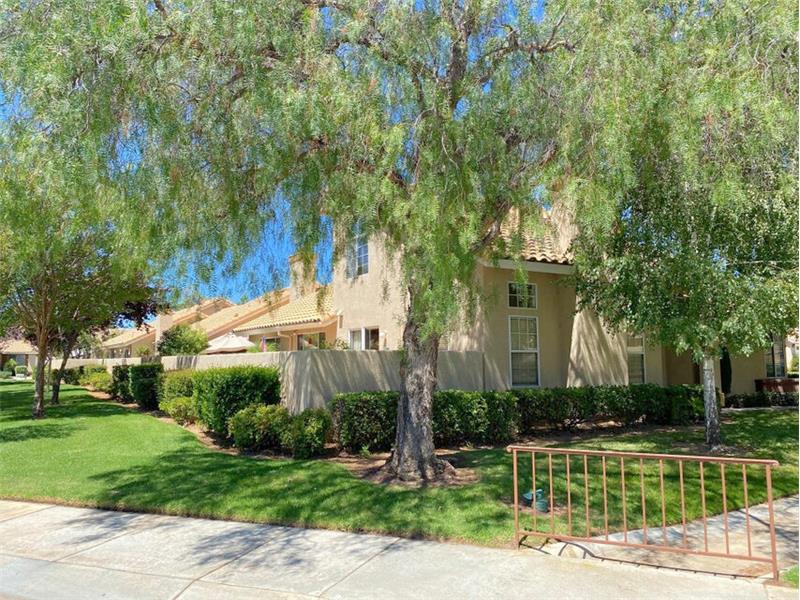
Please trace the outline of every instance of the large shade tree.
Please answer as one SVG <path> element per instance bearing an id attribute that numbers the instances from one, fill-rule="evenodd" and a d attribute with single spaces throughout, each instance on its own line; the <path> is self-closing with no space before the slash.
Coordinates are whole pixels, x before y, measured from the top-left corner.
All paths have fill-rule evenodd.
<path id="1" fill-rule="evenodd" d="M 307 261 L 332 224 L 335 257 L 341 256 L 354 231 L 380 236 L 399 267 L 400 284 L 405 291 L 403 386 L 399 403 L 396 444 L 387 469 L 400 479 L 432 479 L 448 468 L 435 457 L 430 417 L 440 339 L 474 298 L 474 271 L 480 255 L 516 254 L 519 240 L 504 249 L 499 225 L 514 212 L 519 231 L 533 228 L 539 215 L 544 171 L 556 150 L 558 81 L 551 78 L 554 64 L 573 52 L 579 14 L 566 12 L 568 3 L 478 0 L 297 0 L 230 2 L 220 0 L 126 3 L 49 0 L 19 5 L 5 12 L 0 37 L 0 67 L 8 93 L 18 93 L 26 107 L 62 140 L 97 149 L 98 162 L 126 188 L 150 199 L 149 210 L 136 214 L 141 230 L 164 242 L 164 250 L 211 263 L 224 259 L 236 264 L 254 245 L 265 225 L 285 202 L 298 248 Z"/>
<path id="2" fill-rule="evenodd" d="M 751 354 L 772 343 L 772 334 L 782 335 L 797 325 L 798 281 L 797 63 L 797 3 L 714 2 L 663 5 L 626 15 L 614 4 L 605 10 L 605 20 L 618 25 L 596 28 L 583 43 L 615 47 L 616 57 L 582 54 L 571 67 L 574 84 L 565 98 L 566 109 L 582 107 L 584 117 L 562 142 L 564 187 L 559 200 L 575 208 L 580 234 L 576 241 L 577 289 L 584 305 L 596 309 L 611 328 L 644 335 L 648 341 L 691 353 L 702 367 L 706 414 L 706 441 L 712 447 L 722 443 L 715 394 L 715 365 L 722 354 Z"/>
<path id="3" fill-rule="evenodd" d="M 34 417 L 44 417 L 45 369 L 49 358 L 56 352 L 66 361 L 80 333 L 93 333 L 116 322 L 131 320 L 140 323 L 157 306 L 158 290 L 148 286 L 146 257 L 133 248 L 114 222 L 116 189 L 105 184 L 81 158 L 54 149 L 46 134 L 26 121 L 24 125 L 14 121 L 0 132 L 0 243 L 3 247 L 3 274 L 0 278 L 0 332 L 12 329 L 35 344 L 37 350 L 33 410 Z"/>

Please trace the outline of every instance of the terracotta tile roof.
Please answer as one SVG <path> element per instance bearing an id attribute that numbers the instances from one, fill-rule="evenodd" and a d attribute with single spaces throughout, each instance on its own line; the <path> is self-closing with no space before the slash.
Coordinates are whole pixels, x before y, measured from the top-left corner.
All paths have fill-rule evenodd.
<path id="1" fill-rule="evenodd" d="M 4 340 L 0 341 L 0 354 L 37 354 L 37 349 L 32 344 L 25 340 L 17 339 L 11 339 L 9 340 Z"/>
<path id="2" fill-rule="evenodd" d="M 102 346 L 105 348 L 112 348 L 123 347 L 141 340 L 150 335 L 155 335 L 155 327 L 146 324 L 139 328 L 131 328 L 127 329 L 122 333 L 108 339 L 102 342 Z"/>
<path id="3" fill-rule="evenodd" d="M 197 304 L 175 311 L 166 313 L 172 315 L 172 323 L 176 324 L 212 305 L 219 305 L 219 311 L 235 305 L 227 299 L 222 297 L 218 297 L 203 301 Z"/>
<path id="4" fill-rule="evenodd" d="M 511 251 L 517 243 L 521 241 L 521 258 L 527 261 L 566 264 L 572 264 L 572 254 L 567 250 L 560 250 L 558 241 L 555 235 L 549 231 L 533 234 L 522 233 L 521 240 L 514 240 L 518 230 L 513 222 L 501 226 L 500 238 L 505 247 L 501 249 L 502 258 L 516 258 Z"/>
<path id="5" fill-rule="evenodd" d="M 192 327 L 203 331 L 211 335 L 223 330 L 221 333 L 227 333 L 233 327 L 249 320 L 260 316 L 267 312 L 271 306 L 284 300 L 286 292 L 282 291 L 277 293 L 261 296 L 246 303 L 226 307 L 193 324 Z"/>
<path id="6" fill-rule="evenodd" d="M 325 287 L 318 292 L 313 292 L 250 321 L 234 329 L 235 332 L 257 329 L 273 328 L 306 323 L 320 322 L 332 314 L 332 295 L 329 288 Z M 321 302 L 319 298 L 321 292 L 324 296 Z"/>

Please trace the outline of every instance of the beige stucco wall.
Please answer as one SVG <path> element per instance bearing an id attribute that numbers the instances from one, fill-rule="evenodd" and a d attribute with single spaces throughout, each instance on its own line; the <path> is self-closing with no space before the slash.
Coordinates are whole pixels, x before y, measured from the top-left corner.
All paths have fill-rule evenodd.
<path id="1" fill-rule="evenodd" d="M 766 363 L 762 352 L 757 352 L 748 356 L 731 356 L 731 394 L 755 393 L 755 379 L 766 378 Z M 697 368 L 692 361 L 691 354 L 687 352 L 678 355 L 668 350 L 664 351 L 667 368 L 667 379 L 666 384 L 670 385 L 685 384 L 700 384 Z M 721 370 L 717 361 L 715 372 L 716 385 L 721 388 Z"/>
<path id="2" fill-rule="evenodd" d="M 324 326 L 314 325 L 307 325 L 302 328 L 296 327 L 288 327 L 277 332 L 254 333 L 249 335 L 248 339 L 257 345 L 261 343 L 262 336 L 268 339 L 273 338 L 277 338 L 279 342 L 279 350 L 285 352 L 299 350 L 297 336 L 302 334 L 325 333 L 325 338 L 327 343 L 331 344 L 336 340 L 337 334 L 337 324 L 334 322 Z"/>
<path id="3" fill-rule="evenodd" d="M 624 336 L 609 334 L 596 314 L 588 310 L 583 310 L 575 315 L 572 326 L 569 360 L 568 386 L 600 385 L 624 385 L 628 383 L 626 341 Z"/>
<path id="4" fill-rule="evenodd" d="M 564 276 L 552 273 L 526 272 L 528 281 L 536 285 L 536 308 L 513 308 L 508 306 L 508 283 L 516 280 L 514 270 L 481 265 L 476 275 L 483 293 L 475 319 L 465 319 L 445 341 L 445 347 L 450 350 L 484 351 L 486 384 L 488 389 L 509 389 L 511 381 L 510 366 L 509 316 L 537 317 L 540 387 L 564 386 L 567 382 L 569 370 L 570 338 L 575 300 L 574 290 L 569 286 L 563 284 Z"/>
<path id="5" fill-rule="evenodd" d="M 379 327 L 381 339 L 381 349 L 396 350 L 402 348 L 402 317 L 404 310 L 403 295 L 398 284 L 399 274 L 394 261 L 387 256 L 379 237 L 373 236 L 368 243 L 369 269 L 366 274 L 353 278 L 346 278 L 346 264 L 343 258 L 334 265 L 331 287 L 332 293 L 333 313 L 339 317 L 337 336 L 345 342 L 349 344 L 349 331 L 355 329 Z"/>

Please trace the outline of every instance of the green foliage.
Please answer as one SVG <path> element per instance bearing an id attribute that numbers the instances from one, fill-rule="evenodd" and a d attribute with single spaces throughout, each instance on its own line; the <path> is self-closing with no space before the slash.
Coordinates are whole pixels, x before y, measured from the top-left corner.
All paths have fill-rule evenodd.
<path id="1" fill-rule="evenodd" d="M 27 366 L 23 365 L 19 365 L 14 368 L 14 370 L 15 374 L 19 376 L 26 376 L 29 374 L 29 370 Z"/>
<path id="2" fill-rule="evenodd" d="M 332 432 L 332 421 L 330 413 L 324 409 L 308 409 L 291 418 L 289 425 L 283 432 L 281 436 L 281 445 L 291 453 L 293 457 L 302 459 L 315 457 L 324 454 L 326 443 Z"/>
<path id="3" fill-rule="evenodd" d="M 187 355 L 196 355 L 208 347 L 208 339 L 206 333 L 201 330 L 194 329 L 189 325 L 179 324 L 171 327 L 163 334 L 157 346 L 157 354 L 164 356 Z"/>
<path id="4" fill-rule="evenodd" d="M 9 371 L 0 371 L 0 379 L 8 379 L 12 377 L 13 373 Z"/>
<path id="5" fill-rule="evenodd" d="M 746 408 L 776 406 L 798 406 L 798 392 L 764 392 L 762 391 L 749 394 L 737 394 L 726 396 L 726 406 L 734 408 Z"/>
<path id="6" fill-rule="evenodd" d="M 189 396 L 174 396 L 168 399 L 164 398 L 160 401 L 158 406 L 160 410 L 166 413 L 178 423 L 182 425 L 196 422 L 198 418 L 195 401 L 193 397 Z"/>
<path id="7" fill-rule="evenodd" d="M 130 391 L 132 398 L 142 409 L 149 410 L 153 410 L 157 409 L 160 396 L 163 376 L 163 366 L 159 363 L 145 363 L 147 364 L 133 365 L 130 366 L 128 372 Z"/>
<path id="8" fill-rule="evenodd" d="M 82 371 L 80 367 L 76 368 L 66 368 L 62 370 L 54 369 L 52 373 L 53 379 L 59 378 L 62 383 L 73 385 L 78 385 Z"/>
<path id="9" fill-rule="evenodd" d="M 280 402 L 280 382 L 278 370 L 270 367 L 239 366 L 224 368 L 216 368 L 199 371 L 194 374 L 194 396 L 196 400 L 200 419 L 209 429 L 221 435 L 228 435 L 228 420 L 238 411 L 252 404 L 276 404 Z"/>
<path id="10" fill-rule="evenodd" d="M 331 408 L 333 419 L 334 437 L 339 447 L 351 453 L 357 453 L 363 451 L 385 451 L 390 449 L 395 440 L 397 406 L 399 394 L 395 392 L 357 392 L 337 394 L 331 401 Z"/>
<path id="11" fill-rule="evenodd" d="M 193 388 L 194 370 L 184 369 L 186 370 L 169 371 L 165 373 L 163 381 L 162 392 L 162 400 L 171 400 L 178 397 L 189 397 L 193 396 L 194 386 Z"/>
<path id="12" fill-rule="evenodd" d="M 292 423 L 292 419 L 285 407 L 278 405 L 257 405 L 253 404 L 240 410 L 231 417 L 228 424 L 230 436 L 238 449 L 250 451 L 266 449 L 278 451 L 283 450 L 282 441 Z"/>
<path id="13" fill-rule="evenodd" d="M 81 385 L 102 392 L 110 393 L 112 389 L 112 375 L 104 370 L 101 372 L 93 372 L 82 377 L 81 381 Z"/>
<path id="14" fill-rule="evenodd" d="M 433 426 L 435 443 L 449 446 L 470 443 L 491 444 L 509 441 L 516 437 L 518 418 L 516 397 L 507 392 L 468 392 L 457 390 L 438 391 L 434 396 L 433 409 Z"/>
<path id="15" fill-rule="evenodd" d="M 130 383 L 129 379 L 130 365 L 116 365 L 112 367 L 112 380 L 111 393 L 114 397 L 123 402 L 128 403 L 133 402 L 133 397 L 131 393 Z"/>
<path id="16" fill-rule="evenodd" d="M 9 358 L 5 363 L 3 366 L 4 371 L 14 372 L 17 366 L 17 363 L 15 359 L 11 358 Z"/>
<path id="17" fill-rule="evenodd" d="M 800 370 L 800 356 L 794 354 L 791 359 L 789 367 L 787 371 L 787 374 L 796 376 Z"/>

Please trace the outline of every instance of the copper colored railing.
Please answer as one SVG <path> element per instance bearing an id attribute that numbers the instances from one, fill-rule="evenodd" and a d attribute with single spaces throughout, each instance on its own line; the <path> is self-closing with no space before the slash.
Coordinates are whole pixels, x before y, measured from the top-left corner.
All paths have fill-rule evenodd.
<path id="1" fill-rule="evenodd" d="M 722 457 L 616 452 L 512 445 L 507 448 L 513 458 L 513 489 L 515 540 L 518 546 L 525 537 L 535 536 L 564 541 L 580 541 L 626 547 L 767 563 L 771 566 L 773 577 L 778 579 L 778 569 L 772 483 L 772 469 L 780 464 L 774 460 Z M 763 470 L 768 510 L 769 554 L 760 554 L 754 550 L 748 477 L 748 466 L 751 471 L 751 484 L 754 475 Z M 746 551 L 731 551 L 729 513 L 729 490 L 740 478 L 745 525 Z M 719 469 L 719 486 L 711 491 L 712 499 L 721 500 L 723 538 L 718 547 L 709 544 L 707 481 L 712 473 L 706 468 Z M 530 455 L 531 528 L 520 526 L 521 511 L 520 494 L 520 455 Z M 671 544 L 668 533 L 666 485 L 677 485 L 680 498 L 681 530 L 677 542 Z M 702 517 L 702 539 L 692 540 L 687 524 L 687 489 L 699 492 Z M 626 490 L 626 474 L 632 467 L 634 472 L 634 485 L 639 487 L 638 502 L 641 513 L 641 530 L 631 537 L 629 505 L 630 483 Z M 619 474 L 619 510 L 611 516 L 621 520 L 621 528 L 609 525 L 609 495 L 617 492 L 609 489 L 608 470 L 614 468 Z M 536 511 L 537 463 L 546 462 L 546 472 L 543 477 L 541 463 L 538 481 L 543 483 L 542 490 L 547 511 Z M 688 487 L 687 467 L 697 465 L 698 487 Z M 592 489 L 602 496 L 602 512 L 597 506 L 591 510 Z M 650 487 L 656 489 L 659 498 L 655 503 L 648 494 L 647 479 L 658 479 Z M 558 470 L 562 493 L 557 496 L 554 490 L 554 465 Z M 602 514 L 602 526 L 593 527 L 591 521 Z M 646 515 L 648 504 L 658 508 L 657 514 Z M 560 515 L 559 526 L 566 531 L 556 531 L 556 511 Z M 573 503 L 573 495 L 583 495 L 583 502 Z M 665 467 L 673 467 L 665 485 Z M 656 531 L 660 530 L 661 542 L 652 527 L 653 520 L 657 522 Z M 648 520 L 652 528 L 648 535 Z"/>

